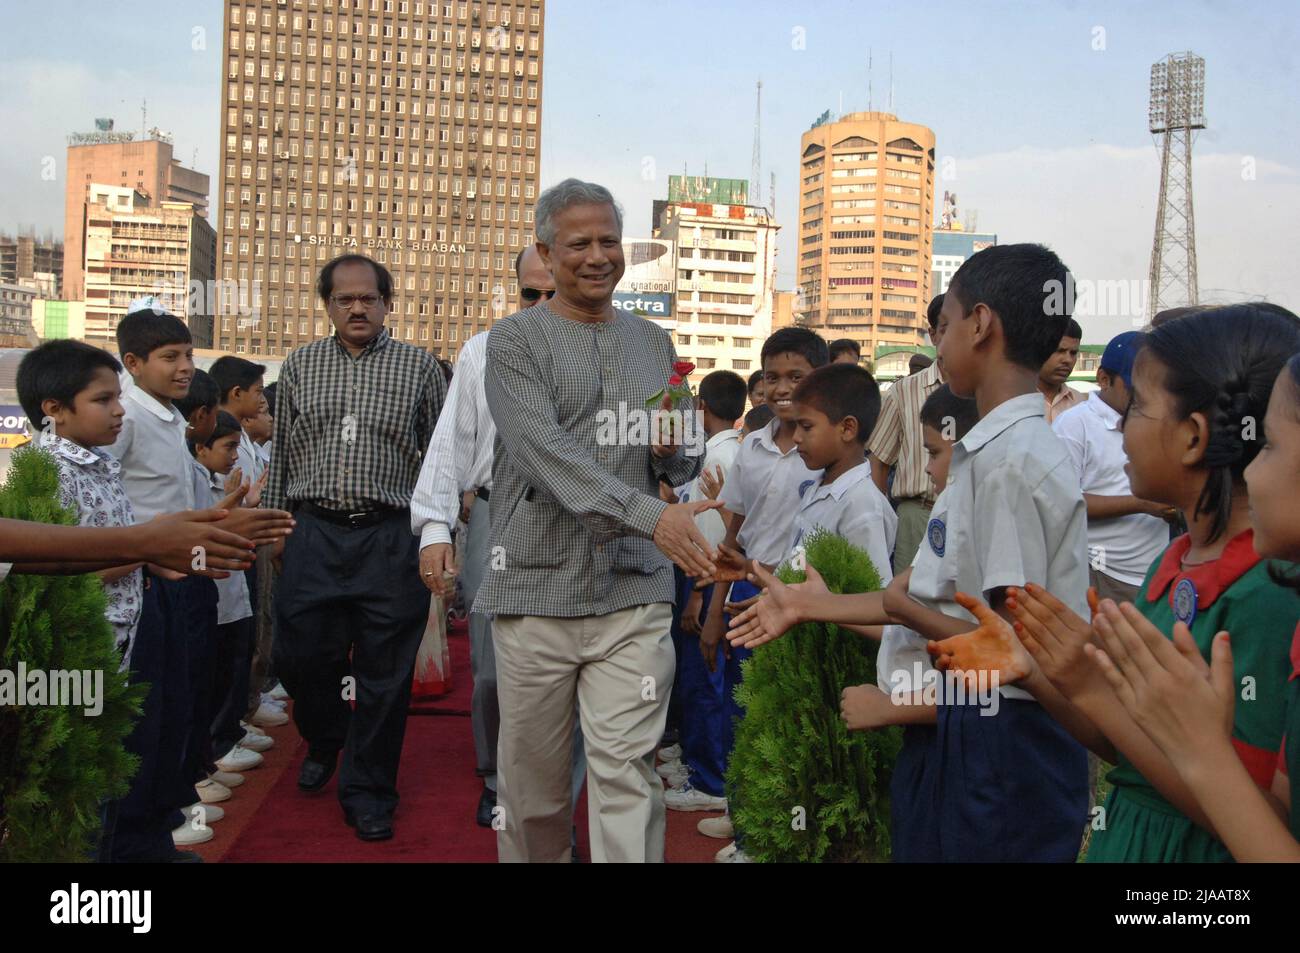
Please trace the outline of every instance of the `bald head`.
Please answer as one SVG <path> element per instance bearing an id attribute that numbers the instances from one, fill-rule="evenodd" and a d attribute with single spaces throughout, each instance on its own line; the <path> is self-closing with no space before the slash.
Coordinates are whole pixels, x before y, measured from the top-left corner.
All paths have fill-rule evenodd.
<path id="1" fill-rule="evenodd" d="M 516 270 L 519 283 L 520 303 L 521 308 L 527 308 L 536 304 L 543 296 L 537 292 L 545 292 L 547 297 L 554 293 L 555 283 L 550 271 L 538 252 L 535 245 L 530 245 L 521 252 L 516 261 Z"/>

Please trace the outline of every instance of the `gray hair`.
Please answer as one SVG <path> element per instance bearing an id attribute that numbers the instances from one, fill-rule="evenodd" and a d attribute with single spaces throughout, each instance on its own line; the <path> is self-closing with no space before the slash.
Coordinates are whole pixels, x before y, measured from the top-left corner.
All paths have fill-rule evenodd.
<path id="1" fill-rule="evenodd" d="M 535 232 L 538 243 L 550 246 L 555 238 L 554 216 L 573 206 L 585 204 L 607 204 L 613 208 L 620 236 L 623 229 L 622 209 L 608 189 L 598 184 L 585 182 L 575 178 L 568 178 L 542 192 L 535 205 Z"/>

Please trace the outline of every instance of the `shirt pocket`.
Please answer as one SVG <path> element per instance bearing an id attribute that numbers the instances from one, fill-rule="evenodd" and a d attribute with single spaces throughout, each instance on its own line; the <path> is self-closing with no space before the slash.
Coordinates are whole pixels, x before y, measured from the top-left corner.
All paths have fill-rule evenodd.
<path id="1" fill-rule="evenodd" d="M 508 569 L 550 569 L 560 567 L 571 553 L 571 546 L 565 542 L 566 531 L 574 520 L 555 500 L 544 498 L 535 492 L 533 500 L 521 498 L 508 517 L 500 544 L 503 548 L 504 565 Z"/>

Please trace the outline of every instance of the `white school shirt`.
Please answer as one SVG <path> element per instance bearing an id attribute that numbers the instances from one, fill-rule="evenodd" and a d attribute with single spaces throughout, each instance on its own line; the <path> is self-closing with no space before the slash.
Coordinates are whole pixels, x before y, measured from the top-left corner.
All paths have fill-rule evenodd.
<path id="1" fill-rule="evenodd" d="M 883 587 L 892 580 L 891 555 L 894 547 L 898 520 L 895 511 L 870 477 L 870 465 L 864 462 L 848 470 L 830 484 L 824 484 L 820 478 L 803 496 L 795 520 L 787 555 L 792 555 L 816 528 L 821 527 L 866 551 L 878 573 Z"/>
<path id="2" fill-rule="evenodd" d="M 732 466 L 741 446 L 738 429 L 728 429 L 711 436 L 706 443 L 701 473 L 722 467 L 724 489 L 729 478 Z M 709 510 L 695 516 L 696 525 L 709 543 L 715 547 L 725 539 L 726 527 L 719 512 L 715 510 Z M 678 499 L 682 504 L 707 498 L 700 489 L 698 477 L 685 484 L 677 490 Z"/>
<path id="3" fill-rule="evenodd" d="M 954 601 L 955 592 L 962 591 L 987 601 L 993 590 L 1032 582 L 1042 585 L 1083 618 L 1090 617 L 1087 605 L 1088 571 L 1086 508 L 1069 453 L 1045 422 L 1043 396 L 1036 392 L 1006 400 L 979 421 L 954 447 L 948 482 L 933 508 L 927 530 L 913 562 L 908 591 L 912 597 L 943 614 L 975 624 L 975 619 Z M 1003 697 L 1032 700 L 1032 696 L 1016 686 L 1002 686 Z"/>
<path id="4" fill-rule="evenodd" d="M 252 484 L 259 478 L 266 468 L 266 463 L 263 459 L 257 444 L 241 427 L 239 444 L 237 448 L 237 459 L 236 466 L 241 470 L 242 483 Z"/>
<path id="5" fill-rule="evenodd" d="M 217 621 L 219 625 L 237 621 L 252 616 L 251 601 L 244 571 L 232 571 L 226 579 L 215 579 L 218 595 L 218 616 Z M 191 459 L 191 478 L 197 502 L 202 507 L 214 506 L 225 498 L 224 475 L 211 472 L 196 460 Z"/>
<path id="6" fill-rule="evenodd" d="M 172 407 L 165 407 L 150 395 L 132 383 L 121 400 L 125 411 L 122 428 L 116 441 L 105 449 L 121 463 L 120 477 L 132 505 L 136 524 L 145 522 L 159 515 L 194 509 L 195 501 L 191 470 L 192 459 L 185 442 L 186 419 Z"/>
<path id="7" fill-rule="evenodd" d="M 1123 448 L 1123 435 L 1119 429 L 1120 414 L 1101 399 L 1097 392 L 1091 392 L 1084 403 L 1067 410 L 1056 419 L 1051 428 L 1065 446 L 1079 478 L 1082 492 L 1103 496 L 1126 496 L 1131 494 L 1131 484 L 1124 468 L 1128 460 Z M 1105 574 L 1130 585 L 1140 585 L 1151 565 L 1163 552 L 1169 540 L 1167 524 L 1158 517 L 1146 514 L 1130 514 L 1124 516 L 1088 521 L 1088 539 L 1090 555 Z"/>
<path id="8" fill-rule="evenodd" d="M 452 530 L 459 517 L 462 493 L 482 487 L 490 489 L 496 428 L 486 403 L 484 375 L 488 332 L 481 332 L 465 343 L 459 356 L 445 403 L 440 414 L 424 458 L 410 505 L 412 533 L 420 536 L 420 548 L 436 543 L 450 543 Z"/>
<path id="9" fill-rule="evenodd" d="M 794 518 L 802 496 L 821 476 L 822 470 L 809 470 L 794 447 L 783 454 L 776 445 L 774 436 L 781 420 L 774 418 L 768 425 L 747 435 L 734 461 L 719 498 L 729 512 L 745 515 L 745 519 L 737 538 L 747 557 L 769 565 L 779 564 L 786 553 Z"/>

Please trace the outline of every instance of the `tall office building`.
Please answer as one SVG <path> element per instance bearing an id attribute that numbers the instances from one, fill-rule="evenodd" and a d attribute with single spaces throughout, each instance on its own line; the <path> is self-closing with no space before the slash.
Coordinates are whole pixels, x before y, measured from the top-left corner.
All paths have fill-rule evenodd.
<path id="1" fill-rule="evenodd" d="M 395 301 L 387 327 L 398 338 L 454 358 L 461 343 L 513 309 L 518 290 L 512 264 L 518 251 L 531 242 L 539 172 L 544 0 L 226 0 L 218 274 L 248 308 L 223 309 L 217 318 L 215 346 L 239 353 L 278 355 L 332 332 L 313 286 L 321 265 L 346 251 L 370 256 L 393 272 Z"/>
<path id="2" fill-rule="evenodd" d="M 41 239 L 31 233 L 12 236 L 0 233 L 0 284 L 19 284 L 36 289 L 41 297 L 57 298 L 61 289 L 63 265 L 63 243 L 49 238 Z"/>
<path id="3" fill-rule="evenodd" d="M 133 133 L 112 132 L 112 120 L 99 120 L 100 132 L 70 135 L 67 157 L 62 297 L 71 300 L 83 299 L 85 288 L 83 279 L 85 210 L 92 184 L 131 189 L 141 194 L 147 203 L 156 206 L 166 202 L 189 202 L 200 216 L 207 216 L 209 177 L 186 167 L 173 157 L 173 146 L 164 133 L 153 130 L 149 138 L 137 139 Z"/>
<path id="4" fill-rule="evenodd" d="M 772 329 L 777 225 L 767 209 L 747 204 L 748 182 L 741 180 L 670 176 L 668 201 L 654 203 L 654 237 L 671 241 L 677 248 L 677 272 L 673 330 L 678 356 L 697 365 L 690 382 L 695 385 L 712 370 L 732 370 L 744 377 L 761 367 L 761 347 Z"/>
<path id="5" fill-rule="evenodd" d="M 848 338 L 858 341 L 863 355 L 874 355 L 879 346 L 912 346 L 922 343 L 930 286 L 935 135 L 930 129 L 882 112 L 859 112 L 813 125 L 801 138 L 801 184 L 798 265 L 799 298 L 795 308 L 806 326 L 829 339 Z"/>

